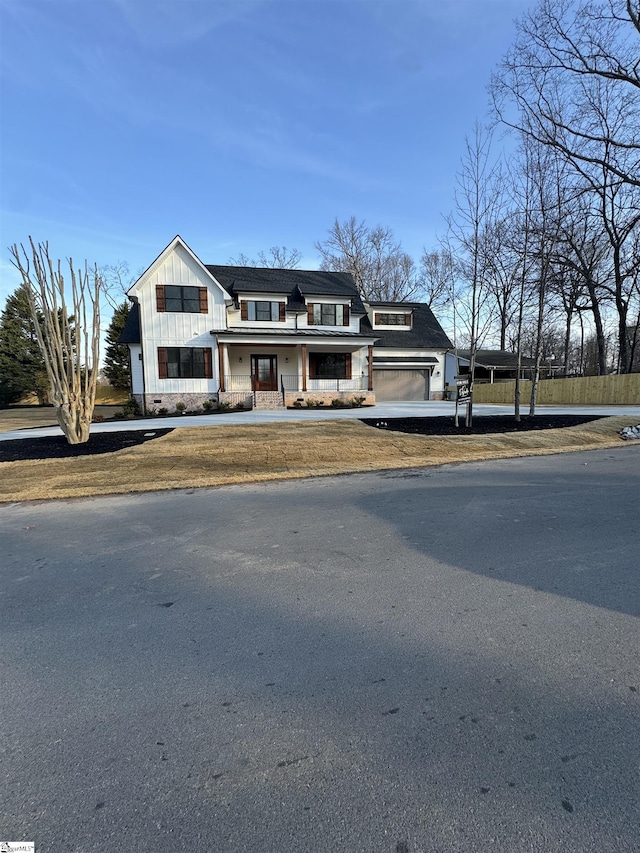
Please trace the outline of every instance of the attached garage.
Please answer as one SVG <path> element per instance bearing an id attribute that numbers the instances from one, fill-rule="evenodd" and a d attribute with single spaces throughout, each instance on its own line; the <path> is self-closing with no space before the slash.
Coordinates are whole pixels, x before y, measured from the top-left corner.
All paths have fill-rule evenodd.
<path id="1" fill-rule="evenodd" d="M 376 339 L 371 354 L 372 384 L 377 401 L 418 401 L 443 400 L 445 392 L 445 355 L 453 346 L 427 304 L 418 303 L 393 303 L 371 302 L 367 307 L 371 330 Z M 362 329 L 370 330 L 366 325 Z"/>
<path id="2" fill-rule="evenodd" d="M 390 401 L 421 401 L 430 399 L 430 369 L 373 369 L 373 385 L 377 402 Z"/>

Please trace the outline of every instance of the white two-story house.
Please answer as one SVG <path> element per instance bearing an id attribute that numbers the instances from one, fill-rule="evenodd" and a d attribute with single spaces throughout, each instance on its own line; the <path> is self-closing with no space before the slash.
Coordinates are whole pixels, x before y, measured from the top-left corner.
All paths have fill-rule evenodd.
<path id="1" fill-rule="evenodd" d="M 303 405 L 309 400 L 328 405 L 335 399 L 347 402 L 357 397 L 367 404 L 375 403 L 375 382 L 383 387 L 385 399 L 393 399 L 393 380 L 400 394 L 409 392 L 421 399 L 437 398 L 445 385 L 439 379 L 439 359 L 450 345 L 428 308 L 415 303 L 365 306 L 349 273 L 211 265 L 204 265 L 178 235 L 127 292 L 133 306 L 120 340 L 129 346 L 131 360 L 132 394 L 146 411 L 162 409 L 174 410 L 177 403 L 184 403 L 188 409 L 197 409 L 207 400 L 257 407 Z M 425 330 L 425 309 L 441 337 L 442 352 L 420 348 L 418 339 Z"/>

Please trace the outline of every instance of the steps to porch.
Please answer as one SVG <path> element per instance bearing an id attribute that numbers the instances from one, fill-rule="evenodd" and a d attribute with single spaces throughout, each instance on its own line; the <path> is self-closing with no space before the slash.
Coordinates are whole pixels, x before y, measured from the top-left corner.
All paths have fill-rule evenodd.
<path id="1" fill-rule="evenodd" d="M 283 394 L 279 391 L 253 391 L 253 404 L 255 409 L 266 410 L 284 409 Z"/>

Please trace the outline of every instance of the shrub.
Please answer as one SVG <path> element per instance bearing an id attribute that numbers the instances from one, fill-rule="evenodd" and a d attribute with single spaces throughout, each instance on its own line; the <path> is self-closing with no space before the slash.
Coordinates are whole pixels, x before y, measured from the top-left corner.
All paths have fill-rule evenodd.
<path id="1" fill-rule="evenodd" d="M 219 401 L 218 404 L 217 408 L 219 412 L 226 413 L 231 411 L 231 404 L 225 401 Z"/>
<path id="2" fill-rule="evenodd" d="M 331 406 L 334 408 L 344 408 L 348 406 L 348 404 L 340 398 L 336 398 L 331 401 Z"/>
<path id="3" fill-rule="evenodd" d="M 234 407 L 234 410 L 237 411 L 244 411 L 245 409 L 245 407 L 243 403 L 242 402 L 238 402 Z"/>
<path id="4" fill-rule="evenodd" d="M 166 407 L 162 407 L 157 410 L 157 414 L 160 416 L 165 416 L 168 414 L 168 410 Z"/>
<path id="5" fill-rule="evenodd" d="M 123 404 L 122 413 L 123 417 L 128 418 L 132 418 L 141 415 L 141 411 L 140 406 L 138 402 L 135 398 L 131 397 Z"/>
<path id="6" fill-rule="evenodd" d="M 366 398 L 365 396 L 356 396 L 351 399 L 350 403 L 352 406 L 357 408 L 362 406 Z"/>
<path id="7" fill-rule="evenodd" d="M 214 401 L 209 399 L 204 401 L 202 407 L 205 412 L 209 412 L 213 410 L 215 405 Z"/>
<path id="8" fill-rule="evenodd" d="M 96 414 L 94 413 L 92 417 L 92 422 L 95 423 L 101 423 L 105 421 L 105 419 L 104 415 L 100 414 Z"/>
<path id="9" fill-rule="evenodd" d="M 185 413 L 187 407 L 185 403 L 181 401 L 178 401 L 175 405 L 176 412 L 177 412 L 181 414 Z"/>

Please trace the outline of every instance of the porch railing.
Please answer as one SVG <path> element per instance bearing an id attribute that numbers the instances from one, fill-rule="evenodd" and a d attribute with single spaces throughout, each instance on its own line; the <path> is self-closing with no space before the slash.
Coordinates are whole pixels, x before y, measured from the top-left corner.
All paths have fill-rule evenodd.
<path id="1" fill-rule="evenodd" d="M 367 377 L 361 376 L 357 376 L 351 379 L 325 378 L 306 378 L 306 390 L 310 392 L 353 391 L 367 390 Z M 300 392 L 303 385 L 303 379 L 302 375 L 285 375 L 281 375 L 281 387 L 283 391 L 293 391 Z"/>
<path id="2" fill-rule="evenodd" d="M 244 392 L 251 393 L 254 388 L 254 377 L 251 375 L 225 374 L 224 383 L 225 391 L 232 392 Z"/>
<path id="3" fill-rule="evenodd" d="M 366 376 L 357 376 L 350 379 L 326 378 L 306 378 L 306 391 L 311 392 L 334 392 L 367 391 L 368 384 Z M 241 392 L 252 393 L 255 389 L 255 376 L 248 374 L 225 374 L 224 391 L 233 392 Z M 281 374 L 279 378 L 279 389 L 283 392 L 301 392 L 303 381 L 302 375 Z"/>

